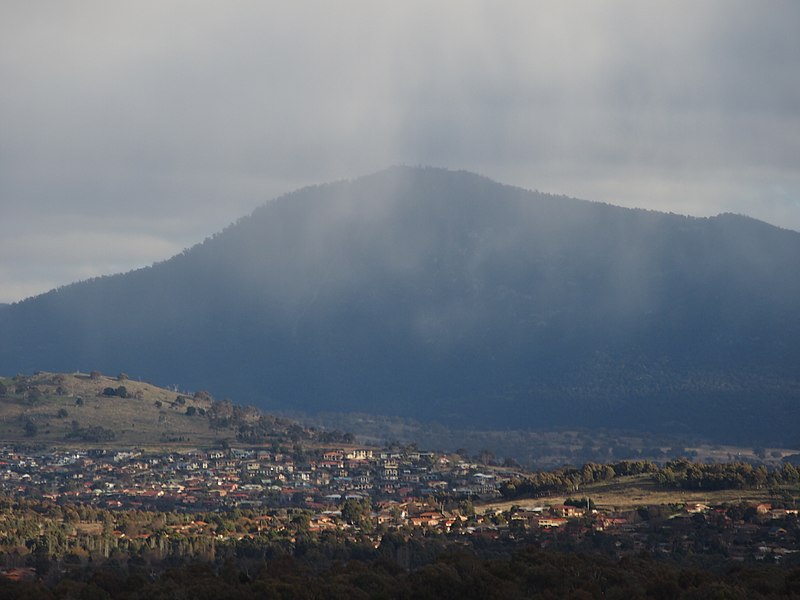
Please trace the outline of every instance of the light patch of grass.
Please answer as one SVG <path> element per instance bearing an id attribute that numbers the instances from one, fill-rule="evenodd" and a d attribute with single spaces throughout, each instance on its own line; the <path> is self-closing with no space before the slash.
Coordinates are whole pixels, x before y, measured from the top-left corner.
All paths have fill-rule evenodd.
<path id="1" fill-rule="evenodd" d="M 9 391 L 0 401 L 0 440 L 7 442 L 35 442 L 72 445 L 104 445 L 99 443 L 69 442 L 68 435 L 77 428 L 103 427 L 115 431 L 114 445 L 162 445 L 165 439 L 183 439 L 185 443 L 209 445 L 220 439 L 234 437 L 233 430 L 217 431 L 211 428 L 208 418 L 199 414 L 192 416 L 185 414 L 188 406 L 208 411 L 212 401 L 202 398 L 195 398 L 190 394 L 181 394 L 184 404 L 177 401 L 179 393 L 143 382 L 101 375 L 93 379 L 87 374 L 57 374 L 41 372 L 24 379 L 25 391 L 16 392 L 17 383 L 8 378 L 2 379 Z M 103 389 L 126 387 L 128 397 L 104 396 Z M 37 433 L 34 437 L 25 436 L 24 425 L 29 421 L 36 425 Z M 31 394 L 34 389 L 39 392 Z"/>
<path id="2" fill-rule="evenodd" d="M 761 489 L 699 491 L 668 489 L 658 486 L 647 474 L 634 476 L 620 477 L 607 482 L 599 482 L 580 487 L 577 491 L 567 494 L 556 494 L 534 498 L 523 498 L 510 501 L 494 502 L 475 507 L 478 512 L 485 510 L 509 510 L 513 505 L 528 508 L 563 504 L 567 498 L 591 498 L 598 509 L 624 511 L 646 506 L 694 503 L 704 503 L 710 505 L 742 502 L 755 503 L 771 501 L 769 490 Z M 800 490 L 793 491 L 800 497 Z"/>

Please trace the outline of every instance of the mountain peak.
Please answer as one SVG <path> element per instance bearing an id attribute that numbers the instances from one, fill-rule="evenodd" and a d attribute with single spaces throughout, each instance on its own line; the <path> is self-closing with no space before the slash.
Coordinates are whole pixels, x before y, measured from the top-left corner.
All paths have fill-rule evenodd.
<path id="1" fill-rule="evenodd" d="M 796 365 L 800 363 L 800 276 L 795 263 L 800 251 L 800 236 L 737 215 L 700 219 L 582 201 L 501 185 L 477 174 L 426 167 L 396 166 L 362 178 L 301 189 L 266 204 L 211 239 L 151 268 L 86 282 L 0 310 L 0 363 L 6 371 L 70 371 L 90 365 L 111 372 L 124 367 L 154 381 L 231 394 L 238 400 L 271 409 L 314 411 L 362 411 L 499 427 L 586 426 L 658 428 L 664 424 L 715 436 L 791 435 L 785 413 L 799 410 Z M 722 405 L 738 418 L 720 417 Z"/>

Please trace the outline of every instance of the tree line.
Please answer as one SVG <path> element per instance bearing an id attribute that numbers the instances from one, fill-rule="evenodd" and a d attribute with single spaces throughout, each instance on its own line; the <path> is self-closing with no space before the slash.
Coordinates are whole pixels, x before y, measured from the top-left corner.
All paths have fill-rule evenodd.
<path id="1" fill-rule="evenodd" d="M 668 599 L 697 598 L 788 598 L 800 595 L 800 568 L 786 569 L 769 566 L 737 566 L 720 573 L 653 560 L 647 555 L 614 559 L 594 554 L 550 552 L 529 548 L 502 558 L 482 558 L 468 551 L 451 551 L 438 555 L 425 565 L 412 569 L 403 569 L 386 556 L 363 560 L 353 560 L 320 569 L 305 561 L 289 556 L 282 556 L 262 561 L 257 568 L 243 568 L 232 556 L 218 563 L 200 563 L 176 565 L 154 578 L 147 571 L 134 569 L 127 571 L 111 565 L 63 579 L 51 587 L 41 582 L 14 582 L 0 577 L 0 597 L 10 600 L 33 598 L 48 600 L 72 598 L 92 598 L 112 600 L 151 600 L 163 598 L 232 599 L 289 598 L 301 600 L 390 598 L 432 600 L 554 598 L 647 598 Z"/>
<path id="2" fill-rule="evenodd" d="M 585 485 L 631 475 L 646 475 L 656 484 L 666 488 L 693 490 L 760 489 L 796 485 L 800 482 L 800 472 L 797 467 L 787 462 L 778 467 L 756 466 L 743 462 L 719 463 L 709 464 L 692 462 L 682 457 L 666 462 L 663 466 L 651 461 L 624 461 L 608 464 L 587 463 L 580 467 L 564 467 L 556 470 L 536 472 L 524 477 L 517 477 L 501 485 L 500 492 L 506 499 L 511 499 L 529 496 L 541 496 L 557 493 L 577 492 Z"/>

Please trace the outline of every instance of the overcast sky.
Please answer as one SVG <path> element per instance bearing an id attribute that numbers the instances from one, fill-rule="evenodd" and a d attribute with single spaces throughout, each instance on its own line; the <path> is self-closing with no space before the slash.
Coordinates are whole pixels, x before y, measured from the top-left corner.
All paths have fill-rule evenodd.
<path id="1" fill-rule="evenodd" d="M 505 183 L 587 199 L 702 216 L 731 210 L 800 231 L 800 1 L 695 1 L 475 2 L 466 0 L 293 2 L 172 0 L 94 1 L 25 0 L 0 2 L 0 302 L 15 301 L 79 279 L 131 269 L 162 260 L 203 239 L 268 200 L 307 184 L 360 176 L 394 164 L 429 165 L 475 171 Z"/>

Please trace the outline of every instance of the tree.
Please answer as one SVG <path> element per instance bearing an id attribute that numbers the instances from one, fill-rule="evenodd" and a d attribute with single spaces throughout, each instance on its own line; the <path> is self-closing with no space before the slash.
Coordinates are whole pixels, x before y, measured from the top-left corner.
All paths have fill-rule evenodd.
<path id="1" fill-rule="evenodd" d="M 38 427 L 33 421 L 29 420 L 25 423 L 24 432 L 26 437 L 35 437 L 38 432 Z"/>
<path id="2" fill-rule="evenodd" d="M 350 524 L 364 531 L 371 531 L 374 525 L 371 519 L 371 504 L 369 498 L 365 498 L 360 500 L 352 498 L 348 498 L 343 504 L 341 510 L 342 518 Z"/>
<path id="3" fill-rule="evenodd" d="M 475 510 L 474 505 L 472 501 L 468 499 L 464 499 L 459 502 L 459 510 L 462 515 L 468 517 L 475 517 Z"/>
<path id="4" fill-rule="evenodd" d="M 588 506 L 589 509 L 594 509 L 595 505 L 594 501 L 590 498 L 585 497 L 579 498 L 571 498 L 571 497 L 564 500 L 564 505 L 570 506 L 574 506 L 580 508 L 585 508 Z"/>
<path id="5" fill-rule="evenodd" d="M 487 449 L 483 449 L 476 457 L 478 463 L 485 465 L 489 465 L 493 464 L 494 460 L 494 455 L 491 451 Z"/>
<path id="6" fill-rule="evenodd" d="M 212 395 L 207 391 L 202 390 L 195 392 L 193 396 L 195 399 L 210 402 L 214 402 Z"/>

